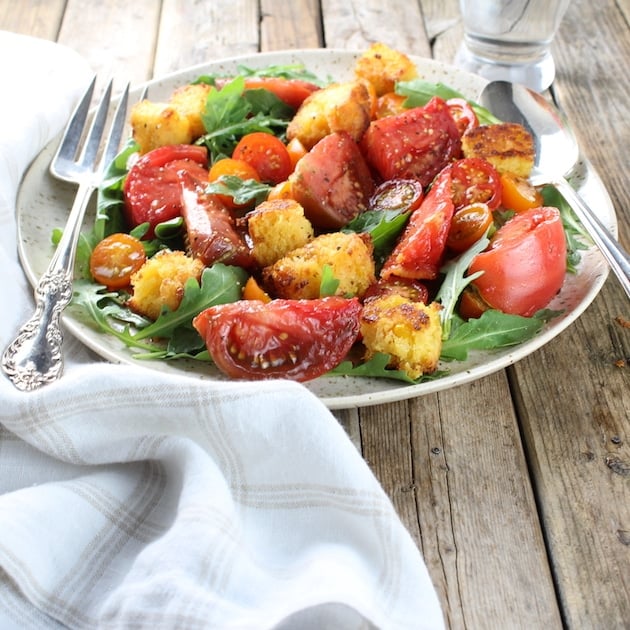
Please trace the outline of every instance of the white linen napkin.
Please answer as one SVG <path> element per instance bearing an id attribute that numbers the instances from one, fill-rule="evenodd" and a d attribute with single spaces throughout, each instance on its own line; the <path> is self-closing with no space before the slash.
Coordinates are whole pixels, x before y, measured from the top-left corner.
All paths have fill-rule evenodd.
<path id="1" fill-rule="evenodd" d="M 3 374 L 0 380 L 0 628 L 253 628 L 427 628 L 443 628 L 442 612 L 422 558 L 383 491 L 335 418 L 306 388 L 291 382 L 213 384 L 100 361 L 67 334 L 66 369 L 61 380 L 33 393 L 18 392 Z M 75 52 L 56 44 L 0 31 L 0 81 L 4 96 L 0 105 L 0 286 L 3 292 L 0 337 L 2 350 L 33 308 L 32 292 L 17 261 L 14 208 L 20 178 L 31 159 L 62 127 L 91 72 Z"/>

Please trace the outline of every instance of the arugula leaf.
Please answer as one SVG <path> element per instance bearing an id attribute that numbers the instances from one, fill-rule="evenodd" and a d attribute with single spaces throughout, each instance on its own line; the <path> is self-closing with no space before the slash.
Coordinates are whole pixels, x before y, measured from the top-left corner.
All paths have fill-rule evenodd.
<path id="1" fill-rule="evenodd" d="M 555 207 L 559 210 L 563 224 L 567 248 L 567 271 L 570 273 L 577 273 L 577 267 L 581 259 L 581 255 L 580 251 L 588 248 L 592 241 L 588 233 L 579 221 L 571 207 L 557 189 L 552 186 L 546 186 L 542 188 L 543 202 L 546 205 Z"/>
<path id="2" fill-rule="evenodd" d="M 236 175 L 222 175 L 216 181 L 211 183 L 205 188 L 205 192 L 211 194 L 219 194 L 231 196 L 236 204 L 243 205 L 253 200 L 258 204 L 266 199 L 272 186 L 250 179 L 244 180 Z"/>
<path id="3" fill-rule="evenodd" d="M 340 283 L 338 279 L 334 277 L 332 266 L 329 264 L 324 264 L 322 268 L 322 276 L 320 284 L 320 289 L 319 293 L 320 297 L 332 296 L 335 295 Z"/>
<path id="4" fill-rule="evenodd" d="M 373 243 L 375 260 L 381 264 L 390 252 L 397 238 L 404 228 L 410 215 L 410 212 L 399 212 L 395 210 L 379 211 L 381 210 L 367 210 L 359 215 L 345 226 L 342 230 L 344 232 L 366 233 L 370 235 Z"/>
<path id="5" fill-rule="evenodd" d="M 210 153 L 212 163 L 222 157 L 229 157 L 241 137 L 251 132 L 263 131 L 277 134 L 286 129 L 290 115 L 285 118 L 277 115 L 292 111 L 275 96 L 267 92 L 264 96 L 260 95 L 261 90 L 250 90 L 244 95 L 244 78 L 239 76 L 218 90 L 213 87 L 209 90 L 204 110 L 201 116 L 206 132 L 196 143 L 206 145 Z"/>
<path id="6" fill-rule="evenodd" d="M 478 319 L 471 319 L 466 322 L 459 321 L 449 338 L 443 342 L 440 359 L 444 361 L 465 361 L 468 356 L 468 352 L 472 350 L 493 350 L 519 344 L 530 339 L 538 333 L 547 321 L 560 314 L 558 311 L 544 310 L 538 312 L 531 317 L 507 314 L 493 309 L 485 311 Z"/>
<path id="7" fill-rule="evenodd" d="M 456 305 L 460 295 L 468 284 L 484 272 L 478 272 L 465 277 L 465 274 L 475 256 L 485 250 L 489 242 L 487 234 L 458 257 L 447 262 L 441 270 L 445 275 L 435 300 L 441 303 L 443 308 L 440 313 L 442 328 L 442 339 L 447 340 L 451 333 L 451 326 Z"/>
<path id="8" fill-rule="evenodd" d="M 395 89 L 396 93 L 407 97 L 405 104 L 406 107 L 414 107 L 426 105 L 433 96 L 438 96 L 444 100 L 448 100 L 452 98 L 466 98 L 463 94 L 452 88 L 440 82 L 436 83 L 429 82 L 421 79 L 414 79 L 414 80 L 403 82 L 397 82 Z M 479 119 L 480 124 L 494 124 L 502 122 L 497 118 L 488 110 L 470 99 L 466 99 Z"/>
<path id="9" fill-rule="evenodd" d="M 215 85 L 216 79 L 223 78 L 231 78 L 236 75 L 247 77 L 274 78 L 281 78 L 289 80 L 295 79 L 307 81 L 320 86 L 325 84 L 317 75 L 306 69 L 304 65 L 299 63 L 294 64 L 274 64 L 261 68 L 253 68 L 238 64 L 236 72 L 228 75 L 224 74 L 201 75 L 194 80 L 193 83 L 203 83 L 211 85 Z"/>

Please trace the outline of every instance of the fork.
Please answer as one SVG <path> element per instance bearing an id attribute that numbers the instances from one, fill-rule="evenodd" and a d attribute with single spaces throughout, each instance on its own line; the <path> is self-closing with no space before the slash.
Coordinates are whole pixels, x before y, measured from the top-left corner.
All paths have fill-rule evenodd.
<path id="1" fill-rule="evenodd" d="M 47 269 L 38 282 L 34 291 L 36 306 L 34 314 L 20 329 L 16 337 L 4 351 L 1 362 L 2 368 L 16 387 L 23 391 L 33 391 L 58 379 L 63 371 L 63 358 L 61 350 L 63 335 L 60 325 L 61 314 L 72 298 L 72 285 L 75 254 L 82 223 L 89 200 L 101 181 L 104 170 L 117 154 L 124 129 L 129 92 L 129 84 L 125 87 L 113 116 L 108 136 L 103 139 L 111 101 L 113 80 L 109 82 L 97 107 L 86 135 L 87 121 L 96 81 L 95 75 L 69 121 L 61 141 L 50 165 L 50 172 L 55 178 L 78 184 L 78 190 L 60 241 Z M 100 150 L 104 139 L 104 150 Z"/>

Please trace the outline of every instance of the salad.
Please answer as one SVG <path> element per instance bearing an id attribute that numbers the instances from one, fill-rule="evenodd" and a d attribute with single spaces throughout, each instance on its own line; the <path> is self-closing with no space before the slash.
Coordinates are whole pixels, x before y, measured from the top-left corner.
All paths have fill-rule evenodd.
<path id="1" fill-rule="evenodd" d="M 298 66 L 275 66 L 255 71 L 244 67 L 232 76 L 204 76 L 175 92 L 168 103 L 140 102 L 131 113 L 132 138 L 110 167 L 99 192 L 96 222 L 80 246 L 74 302 L 92 317 L 96 327 L 128 344 L 136 358 L 172 360 L 184 357 L 211 362 L 232 378 L 289 378 L 307 381 L 325 373 L 389 378 L 413 384 L 445 375 L 437 362 L 464 361 L 471 350 L 490 350 L 526 342 L 556 313 L 544 309 L 577 264 L 582 243 L 578 224 L 554 189 L 535 190 L 526 182 L 527 166 L 534 158 L 524 136 L 444 85 L 424 82 L 403 54 L 376 44 L 357 61 L 354 80 L 332 84 Z"/>

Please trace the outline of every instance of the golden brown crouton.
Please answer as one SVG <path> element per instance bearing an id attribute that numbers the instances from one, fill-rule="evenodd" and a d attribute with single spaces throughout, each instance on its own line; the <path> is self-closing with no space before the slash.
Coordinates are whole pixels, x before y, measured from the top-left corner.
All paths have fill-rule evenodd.
<path id="1" fill-rule="evenodd" d="M 489 125 L 482 125 L 465 132 L 462 138 L 462 150 L 465 157 L 478 157 L 483 158 L 492 164 L 500 172 L 510 172 L 527 179 L 534 165 L 535 155 L 535 147 L 533 138 L 525 127 L 516 123 L 500 123 Z"/>
<path id="2" fill-rule="evenodd" d="M 133 295 L 129 302 L 129 307 L 136 312 L 154 320 L 158 318 L 163 306 L 167 306 L 171 310 L 177 309 L 183 296 L 184 286 L 187 280 L 192 277 L 200 279 L 204 266 L 200 260 L 186 256 L 184 252 L 163 250 L 151 258 L 132 276 L 131 283 L 133 290 Z"/>
<path id="3" fill-rule="evenodd" d="M 175 90 L 169 100 L 169 104 L 176 109 L 179 114 L 186 117 L 190 124 L 190 132 L 194 141 L 205 133 L 205 128 L 201 119 L 201 115 L 205 108 L 208 94 L 211 88 L 209 84 L 190 84 L 181 87 Z"/>
<path id="4" fill-rule="evenodd" d="M 361 317 L 361 332 L 366 350 L 365 358 L 369 359 L 377 353 L 389 354 L 391 358 L 389 366 L 406 372 L 413 380 L 424 374 L 430 374 L 437 369 L 442 343 L 442 332 L 439 313 L 441 308 L 438 303 L 425 304 L 409 300 L 401 295 L 391 294 L 369 300 L 365 303 Z"/>
<path id="5" fill-rule="evenodd" d="M 179 112 L 172 106 L 168 104 L 152 102 L 147 100 L 142 100 L 133 106 L 130 113 L 130 121 L 133 137 L 139 146 L 142 154 L 159 147 L 171 144 L 190 144 L 193 140 L 190 123 L 187 117 Z"/>
<path id="6" fill-rule="evenodd" d="M 314 235 L 313 227 L 304 214 L 304 209 L 297 201 L 290 199 L 277 199 L 260 203 L 256 209 L 247 215 L 247 226 L 252 245 L 252 254 L 260 267 L 269 266 L 290 252 L 305 245 Z"/>
<path id="7" fill-rule="evenodd" d="M 414 63 L 403 53 L 393 49 L 382 43 L 374 43 L 365 51 L 357 61 L 355 67 L 355 74 L 357 78 L 369 81 L 374 87 L 377 97 L 394 91 L 396 81 L 408 81 L 417 77 L 418 73 Z"/>
<path id="8" fill-rule="evenodd" d="M 316 91 L 307 97 L 290 122 L 287 129 L 287 138 L 291 140 L 297 138 L 307 149 L 311 149 L 322 138 L 335 132 L 346 131 L 355 141 L 359 140 L 370 124 L 373 104 L 366 86 L 360 80 L 334 84 Z"/>
<path id="9" fill-rule="evenodd" d="M 324 266 L 329 264 L 333 277 L 340 281 L 335 295 L 355 295 L 360 297 L 375 280 L 375 273 L 371 240 L 355 233 L 334 232 L 316 237 L 304 246 L 293 251 L 270 266 L 263 269 L 263 279 L 270 292 L 278 297 L 293 299 L 312 299 L 320 297 L 320 288 Z"/>

